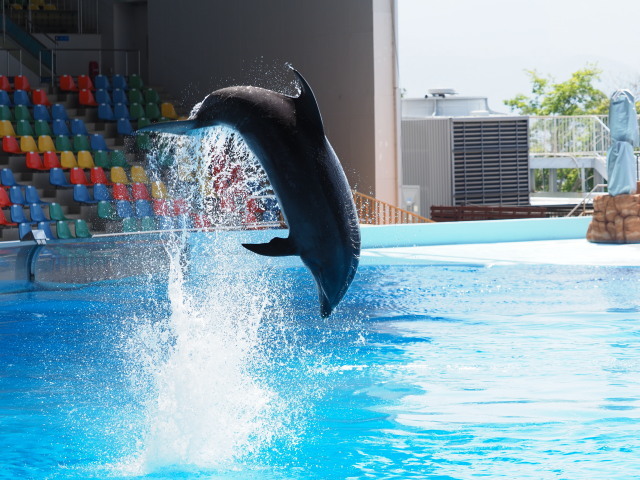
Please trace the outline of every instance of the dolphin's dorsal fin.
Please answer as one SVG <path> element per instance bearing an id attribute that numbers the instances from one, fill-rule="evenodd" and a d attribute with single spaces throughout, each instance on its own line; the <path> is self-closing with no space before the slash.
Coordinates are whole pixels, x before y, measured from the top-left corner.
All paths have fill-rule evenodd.
<path id="1" fill-rule="evenodd" d="M 292 69 L 298 80 L 300 91 L 299 96 L 294 98 L 294 102 L 296 106 L 296 115 L 299 121 L 303 122 L 311 126 L 320 134 L 324 136 L 324 130 L 322 118 L 313 92 L 303 76 L 296 70 L 292 68 Z"/>
<path id="2" fill-rule="evenodd" d="M 242 244 L 242 246 L 255 253 L 266 256 L 283 256 L 298 255 L 298 252 L 290 238 L 275 237 L 270 242 L 261 244 Z"/>

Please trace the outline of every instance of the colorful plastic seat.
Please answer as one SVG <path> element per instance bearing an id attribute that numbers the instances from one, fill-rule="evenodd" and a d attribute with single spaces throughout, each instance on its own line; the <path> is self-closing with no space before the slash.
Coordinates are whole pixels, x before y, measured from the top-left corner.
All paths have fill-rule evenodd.
<path id="1" fill-rule="evenodd" d="M 114 105 L 121 103 L 126 106 L 129 102 L 128 95 L 126 91 L 122 89 L 114 89 L 112 93 L 112 98 Z"/>
<path id="2" fill-rule="evenodd" d="M 157 103 L 152 103 L 150 102 L 145 104 L 145 116 L 151 120 L 158 120 L 161 116 L 160 110 Z"/>
<path id="3" fill-rule="evenodd" d="M 27 135 L 20 137 L 20 148 L 23 154 L 24 153 L 32 151 L 38 151 L 38 148 L 35 139 L 31 136 Z"/>
<path id="4" fill-rule="evenodd" d="M 161 116 L 170 119 L 174 120 L 178 118 L 178 116 L 172 103 L 165 102 L 160 105 Z"/>
<path id="5" fill-rule="evenodd" d="M 95 167 L 94 161 L 90 151 L 83 150 L 78 152 L 77 157 L 77 163 L 79 168 L 84 169 L 91 169 Z"/>
<path id="6" fill-rule="evenodd" d="M 58 220 L 56 223 L 56 231 L 58 239 L 66 240 L 71 239 L 74 237 L 71 233 L 69 226 L 67 222 L 62 220 Z"/>
<path id="7" fill-rule="evenodd" d="M 89 136 L 90 142 L 90 149 L 94 151 L 103 150 L 107 151 L 110 150 L 107 146 L 103 135 L 99 134 L 92 134 Z"/>
<path id="8" fill-rule="evenodd" d="M 59 152 L 66 151 L 72 151 L 73 149 L 71 141 L 68 136 L 62 135 L 57 135 L 55 141 L 55 151 Z"/>
<path id="9" fill-rule="evenodd" d="M 0 75 L 0 90 L 10 92 L 14 89 L 10 82 L 8 77 L 5 75 Z"/>
<path id="10" fill-rule="evenodd" d="M 49 216 L 52 221 L 61 221 L 68 220 L 68 219 L 64 214 L 62 208 L 60 204 L 54 202 L 49 205 Z"/>
<path id="11" fill-rule="evenodd" d="M 129 184 L 129 180 L 125 171 L 122 167 L 116 166 L 112 166 L 110 172 L 110 178 L 112 183 Z"/>
<path id="12" fill-rule="evenodd" d="M 92 150 L 90 142 L 89 137 L 82 135 L 75 135 L 73 138 L 73 151 L 78 152 L 84 150 Z"/>
<path id="13" fill-rule="evenodd" d="M 11 122 L 8 120 L 0 120 L 0 135 L 4 137 L 6 136 L 10 136 L 15 137 L 16 133 Z"/>
<path id="14" fill-rule="evenodd" d="M 34 121 L 41 120 L 48 122 L 52 121 L 51 115 L 49 109 L 46 105 L 34 105 L 33 110 L 33 117 Z"/>
<path id="15" fill-rule="evenodd" d="M 144 100 L 144 96 L 141 90 L 135 89 L 131 89 L 130 91 L 129 89 L 127 96 L 129 105 L 130 104 L 137 103 L 141 104 L 145 103 Z"/>
<path id="16" fill-rule="evenodd" d="M 135 217 L 134 212 L 130 202 L 123 200 L 117 200 L 115 203 L 116 211 L 119 218 L 126 218 Z"/>
<path id="17" fill-rule="evenodd" d="M 101 150 L 97 150 L 99 151 L 94 151 L 93 155 L 94 161 L 95 166 L 105 169 L 110 169 L 111 165 L 110 157 L 107 151 Z"/>
<path id="18" fill-rule="evenodd" d="M 31 89 L 30 83 L 27 77 L 23 75 L 16 75 L 14 78 L 14 89 L 29 92 Z"/>
<path id="19" fill-rule="evenodd" d="M 24 194 L 26 203 L 31 204 L 48 204 L 48 202 L 42 201 L 40 197 L 37 189 L 32 185 L 27 185 L 24 190 Z"/>
<path id="20" fill-rule="evenodd" d="M 35 133 L 32 126 L 30 122 L 26 120 L 18 120 L 16 123 L 16 130 L 15 132 L 18 137 L 29 136 L 33 137 Z"/>
<path id="21" fill-rule="evenodd" d="M 15 204 L 10 207 L 10 217 L 12 222 L 20 224 L 28 224 L 35 223 L 27 219 L 25 215 L 23 206 Z"/>
<path id="22" fill-rule="evenodd" d="M 44 222 L 38 222 L 37 225 L 37 229 L 42 231 L 45 235 L 45 238 L 48 240 L 54 239 L 56 238 L 52 232 L 50 222 L 46 221 L 42 221 Z"/>
<path id="23" fill-rule="evenodd" d="M 109 220 L 117 220 L 117 214 L 114 207 L 110 202 L 104 201 L 100 201 L 98 204 L 97 213 L 98 217 L 102 219 Z"/>
<path id="24" fill-rule="evenodd" d="M 138 103 L 130 103 L 129 109 L 130 119 L 133 120 L 137 120 L 143 117 L 146 117 L 145 110 L 142 104 Z"/>
<path id="25" fill-rule="evenodd" d="M 90 194 L 88 189 L 85 184 L 75 184 L 73 188 L 73 201 L 80 203 L 91 204 L 98 203 Z"/>
<path id="26" fill-rule="evenodd" d="M 114 116 L 117 119 L 129 119 L 130 117 L 129 109 L 125 103 L 116 103 L 113 110 Z"/>
<path id="27" fill-rule="evenodd" d="M 40 222 L 47 222 L 51 221 L 46 217 L 41 205 L 38 203 L 29 203 L 29 213 L 31 221 Z"/>
<path id="28" fill-rule="evenodd" d="M 79 90 L 77 85 L 75 81 L 71 75 L 61 75 L 58 82 L 60 90 L 66 92 L 76 92 Z"/>
<path id="29" fill-rule="evenodd" d="M 98 105 L 91 90 L 87 89 L 80 89 L 78 101 L 81 106 L 89 106 L 93 107 Z"/>
<path id="30" fill-rule="evenodd" d="M 6 105 L 0 105 L 0 120 L 6 120 L 12 122 L 14 119 L 13 114 L 10 107 Z"/>
<path id="31" fill-rule="evenodd" d="M 140 129 L 149 125 L 151 125 L 151 120 L 145 117 L 142 117 L 138 119 L 137 124 L 137 128 Z"/>
<path id="32" fill-rule="evenodd" d="M 166 186 L 162 181 L 155 181 L 151 183 L 151 197 L 155 199 L 164 199 L 168 198 L 168 194 Z"/>
<path id="33" fill-rule="evenodd" d="M 32 91 L 32 95 L 31 100 L 34 105 L 39 105 L 50 106 L 51 103 L 45 90 L 43 89 L 36 89 Z"/>
<path id="34" fill-rule="evenodd" d="M 77 84 L 80 91 L 85 90 L 93 91 L 95 88 L 93 83 L 91 79 L 88 75 L 79 75 L 77 79 Z"/>
<path id="35" fill-rule="evenodd" d="M 155 215 L 154 214 L 151 202 L 148 200 L 139 199 L 134 201 L 135 207 L 135 216 L 139 218 L 148 217 Z"/>
<path id="36" fill-rule="evenodd" d="M 114 90 L 117 89 L 128 90 L 129 87 L 126 78 L 122 75 L 118 74 L 114 74 L 116 75 L 113 75 L 111 81 L 112 87 Z"/>
<path id="37" fill-rule="evenodd" d="M 13 172 L 10 168 L 2 168 L 0 171 L 0 183 L 5 187 L 22 187 L 22 185 L 18 183 L 15 179 Z"/>
<path id="38" fill-rule="evenodd" d="M 18 154 L 22 153 L 17 138 L 8 136 L 4 136 L 2 140 L 2 147 L 4 152 L 9 153 L 14 153 Z"/>
<path id="39" fill-rule="evenodd" d="M 7 190 L 4 188 L 0 188 L 0 209 L 9 207 L 12 203 L 9 197 Z"/>
<path id="40" fill-rule="evenodd" d="M 108 104 L 103 102 L 98 105 L 98 110 L 97 114 L 99 119 L 105 121 L 114 121 L 115 119 L 112 107 Z"/>
<path id="41" fill-rule="evenodd" d="M 32 232 L 32 224 L 28 223 L 19 223 L 18 226 L 19 236 L 20 240 L 24 240 L 28 234 Z"/>
<path id="42" fill-rule="evenodd" d="M 111 195 L 106 185 L 101 183 L 95 183 L 93 187 L 93 196 L 96 201 L 112 201 Z"/>
<path id="43" fill-rule="evenodd" d="M 90 171 L 90 179 L 91 183 L 96 184 L 111 185 L 107 178 L 106 174 L 103 168 L 94 166 Z"/>
<path id="44" fill-rule="evenodd" d="M 132 166 L 130 172 L 130 178 L 133 183 L 142 183 L 146 184 L 150 183 L 149 179 L 146 172 L 143 167 L 139 166 Z"/>
<path id="45" fill-rule="evenodd" d="M 42 153 L 55 150 L 56 147 L 52 138 L 48 135 L 42 135 L 38 137 L 38 150 Z"/>
<path id="46" fill-rule="evenodd" d="M 103 90 L 108 91 L 106 90 L 111 90 L 111 85 L 107 76 L 105 75 L 99 75 L 95 76 L 93 84 L 96 89 L 96 91 Z"/>
<path id="47" fill-rule="evenodd" d="M 123 151 L 119 150 L 115 150 L 111 152 L 111 161 L 110 163 L 112 167 L 117 167 L 128 168 L 129 166 L 126 156 Z"/>
<path id="48" fill-rule="evenodd" d="M 69 116 L 64 105 L 62 104 L 55 104 L 51 106 L 51 115 L 52 119 L 59 119 L 67 121 L 69 121 Z"/>
<path id="49" fill-rule="evenodd" d="M 60 164 L 61 168 L 66 169 L 70 169 L 78 167 L 77 159 L 72 151 L 63 151 L 60 155 Z"/>
<path id="50" fill-rule="evenodd" d="M 152 144 L 151 140 L 149 135 L 145 133 L 140 133 L 135 136 L 135 147 L 137 151 L 146 152 L 151 148 Z"/>
<path id="51" fill-rule="evenodd" d="M 26 154 L 25 161 L 26 167 L 32 170 L 47 170 L 44 166 L 42 158 L 38 152 L 27 152 Z"/>
<path id="52" fill-rule="evenodd" d="M 61 164 L 58 156 L 55 151 L 50 151 L 43 154 L 43 165 L 44 169 L 49 170 L 53 168 L 61 168 Z"/>
<path id="53" fill-rule="evenodd" d="M 29 94 L 27 91 L 23 90 L 15 90 L 13 94 L 13 104 L 16 105 L 22 105 L 30 107 L 33 105 L 30 98 L 29 99 Z"/>
<path id="54" fill-rule="evenodd" d="M 132 196 L 134 200 L 151 200 L 150 196 L 146 187 L 144 183 L 133 183 L 131 186 Z"/>
<path id="55" fill-rule="evenodd" d="M 132 199 L 126 184 L 118 183 L 114 183 L 112 189 L 112 195 L 114 200 L 118 200 L 131 201 Z"/>
<path id="56" fill-rule="evenodd" d="M 156 216 L 156 221 L 157 229 L 160 230 L 171 230 L 175 228 L 174 218 L 173 217 L 165 216 Z"/>
<path id="57" fill-rule="evenodd" d="M 134 130 L 130 122 L 127 118 L 119 118 L 117 121 L 117 131 L 119 135 L 123 135 L 127 136 L 129 135 L 133 135 L 134 131 Z"/>
<path id="58" fill-rule="evenodd" d="M 108 91 L 103 89 L 98 89 L 97 91 L 96 89 L 94 96 L 95 100 L 98 104 L 102 104 L 105 103 L 109 105 L 113 105 L 113 102 L 110 95 Z"/>
<path id="59" fill-rule="evenodd" d="M 67 180 L 63 170 L 60 168 L 51 168 L 49 172 L 50 174 L 49 180 L 51 185 L 58 187 L 64 188 L 73 187 L 73 184 L 69 183 Z"/>
<path id="60" fill-rule="evenodd" d="M 83 135 L 88 136 L 89 134 L 85 124 L 83 120 L 78 118 L 73 118 L 70 123 L 71 127 L 71 134 L 74 135 Z"/>
<path id="61" fill-rule="evenodd" d="M 53 136 L 60 136 L 58 135 L 70 136 L 71 134 L 67 122 L 61 119 L 55 119 L 52 123 L 52 130 Z"/>
<path id="62" fill-rule="evenodd" d="M 29 122 L 33 122 L 33 118 L 29 108 L 25 105 L 16 105 L 14 108 L 14 117 L 15 121 L 24 120 Z"/>
<path id="63" fill-rule="evenodd" d="M 140 230 L 143 231 L 153 231 L 157 229 L 156 222 L 155 218 L 152 216 L 148 216 L 146 217 L 142 217 L 140 220 Z"/>
<path id="64" fill-rule="evenodd" d="M 141 77 L 137 74 L 132 74 L 131 76 L 130 74 L 128 81 L 128 85 L 130 89 L 135 89 L 142 90 L 144 86 L 144 83 Z"/>
<path id="65" fill-rule="evenodd" d="M 89 183 L 83 170 L 77 167 L 70 170 L 70 183 L 74 185 L 88 185 Z"/>
<path id="66" fill-rule="evenodd" d="M 139 228 L 138 219 L 134 217 L 130 217 L 126 218 L 123 218 L 122 223 L 122 232 L 125 233 L 131 233 L 139 231 Z"/>
<path id="67" fill-rule="evenodd" d="M 160 103 L 160 97 L 157 91 L 152 88 L 145 88 L 143 92 L 145 101 L 145 103 Z"/>
<path id="68" fill-rule="evenodd" d="M 75 219 L 74 222 L 75 236 L 78 238 L 91 238 L 92 236 L 85 220 L 81 219 Z"/>
<path id="69" fill-rule="evenodd" d="M 9 188 L 9 199 L 12 204 L 20 205 L 24 205 L 27 203 L 23 193 L 23 189 L 19 186 L 13 186 Z M 20 222 L 16 220 L 15 221 Z"/>
<path id="70" fill-rule="evenodd" d="M 14 222 L 9 221 L 6 217 L 3 210 L 0 209 L 0 225 L 3 226 L 9 226 L 9 227 L 13 226 L 17 226 L 18 224 Z"/>
<path id="71" fill-rule="evenodd" d="M 171 215 L 172 211 L 171 206 L 167 199 L 153 199 L 152 204 L 153 202 L 153 210 L 155 215 L 159 217 L 167 217 Z"/>
<path id="72" fill-rule="evenodd" d="M 2 105 L 9 106 L 9 107 L 13 105 L 13 102 L 12 102 L 8 92 L 4 90 L 0 90 L 0 104 Z"/>
<path id="73" fill-rule="evenodd" d="M 53 133 L 50 125 L 47 121 L 41 120 L 35 120 L 34 124 L 35 136 L 39 137 L 45 135 L 50 137 Z"/>

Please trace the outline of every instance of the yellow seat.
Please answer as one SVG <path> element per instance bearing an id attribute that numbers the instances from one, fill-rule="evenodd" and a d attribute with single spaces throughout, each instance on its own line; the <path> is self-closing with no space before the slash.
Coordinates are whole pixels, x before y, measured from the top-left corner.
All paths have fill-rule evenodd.
<path id="1" fill-rule="evenodd" d="M 122 167 L 116 167 L 111 167 L 110 174 L 110 179 L 112 183 L 129 184 L 129 180 L 125 171 Z"/>
<path id="2" fill-rule="evenodd" d="M 20 4 L 14 3 L 12 4 L 11 5 L 11 9 L 16 10 L 23 10 L 23 6 Z"/>
<path id="3" fill-rule="evenodd" d="M 82 169 L 90 169 L 96 166 L 95 165 L 91 152 L 82 150 L 78 152 L 77 157 L 78 167 Z"/>
<path id="4" fill-rule="evenodd" d="M 53 140 L 49 135 L 42 135 L 38 137 L 38 150 L 42 153 L 49 151 L 54 151 L 56 150 L 54 141 Z"/>
<path id="5" fill-rule="evenodd" d="M 132 166 L 130 174 L 131 176 L 131 181 L 134 183 L 139 183 L 148 184 L 149 180 L 147 175 L 143 167 L 139 166 Z"/>
<path id="6" fill-rule="evenodd" d="M 0 136 L 3 137 L 8 136 L 15 137 L 16 135 L 15 131 L 12 124 L 9 120 L 1 120 L 0 123 Z"/>
<path id="7" fill-rule="evenodd" d="M 38 147 L 37 147 L 35 139 L 31 136 L 29 136 L 25 135 L 20 138 L 20 148 L 23 152 L 27 152 L 38 151 Z"/>
<path id="8" fill-rule="evenodd" d="M 45 4 L 43 7 L 44 10 L 57 10 L 57 9 L 56 5 L 52 4 Z"/>
<path id="9" fill-rule="evenodd" d="M 69 169 L 78 167 L 78 162 L 77 164 L 76 158 L 72 151 L 63 151 L 60 155 L 60 164 L 63 169 Z"/>
<path id="10" fill-rule="evenodd" d="M 166 186 L 162 181 L 155 181 L 151 183 L 151 194 L 152 198 L 157 199 L 165 199 L 169 198 Z"/>
<path id="11" fill-rule="evenodd" d="M 178 116 L 172 103 L 166 102 L 161 104 L 161 116 L 171 119 L 176 119 L 179 117 Z"/>

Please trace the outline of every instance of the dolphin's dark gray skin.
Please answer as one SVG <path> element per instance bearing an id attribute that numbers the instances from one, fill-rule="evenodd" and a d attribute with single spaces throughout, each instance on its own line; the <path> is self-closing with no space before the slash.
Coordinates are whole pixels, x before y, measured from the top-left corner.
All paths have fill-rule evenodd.
<path id="1" fill-rule="evenodd" d="M 321 315 L 327 318 L 344 296 L 356 273 L 360 251 L 360 233 L 357 215 L 351 191 L 340 162 L 325 135 L 322 119 L 314 96 L 307 82 L 297 71 L 293 70 L 298 80 L 300 92 L 296 98 L 258 87 L 240 86 L 221 89 L 209 94 L 188 120 L 151 125 L 138 131 L 157 131 L 176 134 L 188 134 L 192 130 L 219 125 L 226 125 L 236 130 L 261 163 L 269 179 L 289 228 L 289 238 L 274 238 L 266 244 L 242 244 L 248 249 L 261 255 L 274 256 L 298 255 L 311 272 L 318 287 Z"/>

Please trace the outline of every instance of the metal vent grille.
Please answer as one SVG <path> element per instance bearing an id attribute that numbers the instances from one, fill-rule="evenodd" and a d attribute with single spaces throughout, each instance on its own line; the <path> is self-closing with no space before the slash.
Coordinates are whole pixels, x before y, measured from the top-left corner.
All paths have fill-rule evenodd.
<path id="1" fill-rule="evenodd" d="M 529 205 L 528 132 L 528 120 L 525 118 L 503 119 L 497 120 L 481 120 L 453 119 L 454 200 L 455 205 L 482 204 L 487 205 Z"/>

